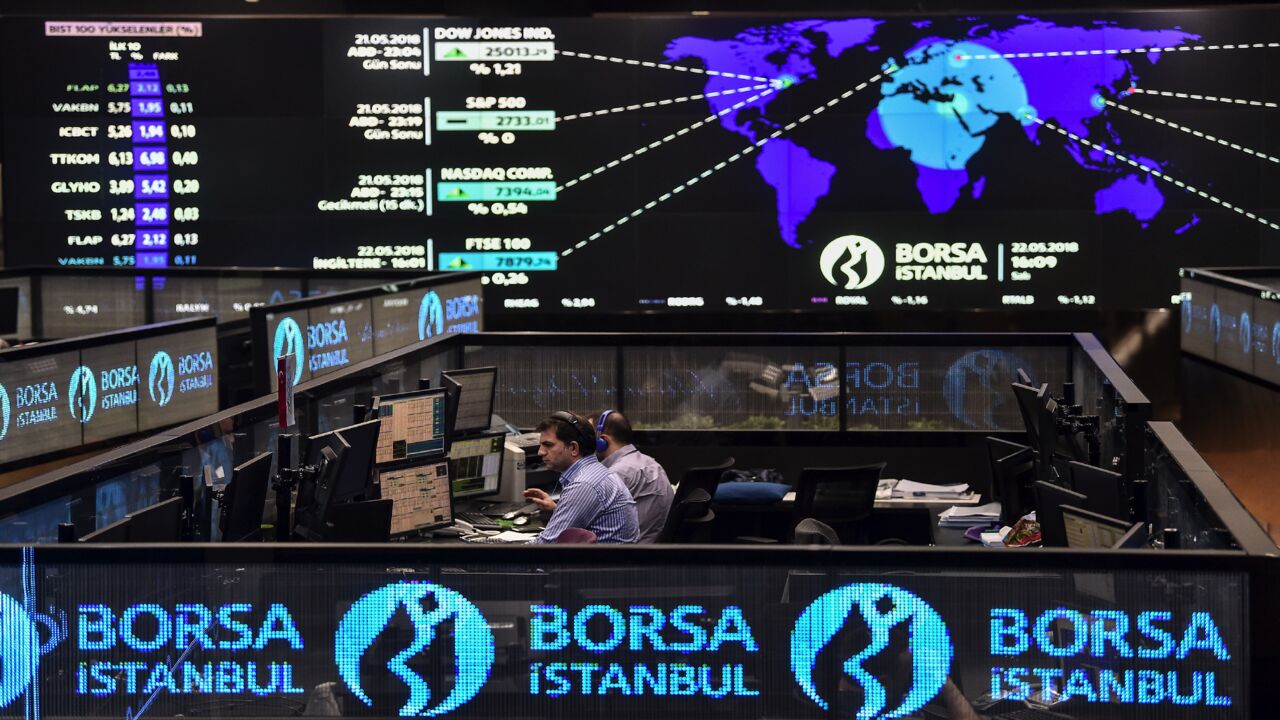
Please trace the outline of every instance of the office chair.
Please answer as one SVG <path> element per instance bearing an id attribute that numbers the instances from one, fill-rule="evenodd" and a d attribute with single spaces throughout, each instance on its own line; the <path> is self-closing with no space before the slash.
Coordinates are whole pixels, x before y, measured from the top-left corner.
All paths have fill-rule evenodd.
<path id="1" fill-rule="evenodd" d="M 799 545 L 840 545 L 840 539 L 835 530 L 828 525 L 812 518 L 805 518 L 795 525 L 792 544 Z"/>
<path id="2" fill-rule="evenodd" d="M 844 544 L 861 544 L 866 542 L 867 531 L 866 522 L 872 511 L 880 475 L 887 463 L 882 462 L 870 465 L 840 468 L 803 468 L 799 477 L 793 517 L 799 519 L 819 519 L 833 529 Z"/>
<path id="3" fill-rule="evenodd" d="M 672 504 L 673 508 L 677 506 L 684 500 L 696 489 L 703 489 L 710 498 L 714 497 L 717 489 L 725 472 L 734 466 L 735 460 L 731 455 L 716 466 L 704 467 L 693 467 L 686 470 L 677 488 Z"/>
<path id="4" fill-rule="evenodd" d="M 571 527 L 566 529 L 558 535 L 554 542 L 556 544 L 593 544 L 597 542 L 597 536 L 594 532 L 583 528 Z"/>
<path id="5" fill-rule="evenodd" d="M 658 538 L 657 543 L 686 543 L 696 540 L 708 540 L 710 527 L 715 518 L 715 513 L 710 509 L 711 495 L 705 490 L 696 487 L 680 503 L 673 503 L 666 522 Z"/>

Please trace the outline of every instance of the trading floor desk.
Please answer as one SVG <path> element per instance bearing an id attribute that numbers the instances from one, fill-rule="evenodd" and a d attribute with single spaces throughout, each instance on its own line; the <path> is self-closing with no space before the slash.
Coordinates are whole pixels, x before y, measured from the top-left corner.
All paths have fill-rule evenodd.
<path id="1" fill-rule="evenodd" d="M 877 501 L 866 523 L 867 544 L 889 543 L 918 546 L 934 545 L 944 547 L 981 546 L 964 538 L 965 528 L 938 527 L 939 514 L 953 503 L 949 502 L 891 502 Z M 787 543 L 798 519 L 794 514 L 794 499 L 789 496 L 776 504 L 758 505 L 713 503 L 712 508 L 716 514 L 717 524 L 712 539 L 717 542 L 732 542 L 741 537 L 760 538 Z"/>

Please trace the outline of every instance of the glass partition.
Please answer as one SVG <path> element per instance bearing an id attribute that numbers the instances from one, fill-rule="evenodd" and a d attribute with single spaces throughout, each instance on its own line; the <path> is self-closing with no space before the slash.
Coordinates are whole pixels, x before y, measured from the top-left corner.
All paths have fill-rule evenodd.
<path id="1" fill-rule="evenodd" d="M 830 347 L 665 347 L 645 346 L 623 348 L 623 406 L 636 429 L 723 430 L 839 430 L 839 349 Z"/>
<path id="2" fill-rule="evenodd" d="M 464 351 L 465 367 L 499 366 L 495 396 L 495 412 L 509 423 L 524 428 L 532 428 L 554 411 L 563 410 L 588 414 L 617 406 L 617 350 L 613 347 L 602 347 L 563 345 L 473 345 L 473 336 Z"/>
<path id="3" fill-rule="evenodd" d="M 1006 346 L 917 346 L 906 344 L 898 346 L 874 345 L 848 346 L 845 350 L 846 425 L 848 430 L 967 431 L 1021 431 L 1025 428 L 1009 384 L 1016 381 L 1018 369 L 1027 373 L 1034 385 L 1046 382 L 1059 389 L 1067 374 L 1068 353 L 1064 347 Z"/>

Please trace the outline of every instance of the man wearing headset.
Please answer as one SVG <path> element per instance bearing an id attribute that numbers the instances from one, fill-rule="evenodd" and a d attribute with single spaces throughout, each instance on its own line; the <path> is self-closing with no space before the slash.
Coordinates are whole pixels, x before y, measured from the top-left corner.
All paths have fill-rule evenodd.
<path id="1" fill-rule="evenodd" d="M 623 481 L 601 464 L 594 454 L 597 447 L 596 435 L 588 421 L 566 412 L 555 412 L 536 427 L 540 435 L 539 455 L 547 468 L 560 473 L 561 495 L 559 501 L 552 500 L 546 492 L 535 488 L 525 489 L 524 496 L 541 509 L 554 511 L 544 529 L 534 538 L 533 543 L 552 543 L 566 529 L 576 527 L 593 531 L 599 543 L 635 543 L 639 538 L 636 504 Z"/>
<path id="2" fill-rule="evenodd" d="M 622 413 L 614 410 L 606 410 L 598 416 L 595 427 L 597 438 L 597 456 L 605 467 L 616 473 L 627 487 L 636 503 L 641 543 L 655 543 L 664 526 L 674 498 L 674 489 L 661 465 L 653 458 L 639 451 L 634 445 L 631 423 Z"/>

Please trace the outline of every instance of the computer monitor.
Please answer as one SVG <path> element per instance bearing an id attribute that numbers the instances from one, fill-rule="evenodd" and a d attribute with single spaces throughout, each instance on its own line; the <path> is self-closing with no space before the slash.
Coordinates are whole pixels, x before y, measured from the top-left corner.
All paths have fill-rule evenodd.
<path id="1" fill-rule="evenodd" d="M 330 508 L 334 503 L 334 493 L 342 475 L 344 463 L 350 447 L 342 435 L 330 432 L 317 441 L 313 438 L 312 446 L 319 446 L 318 469 L 314 476 L 305 477 L 299 486 L 294 527 L 295 533 L 305 539 L 313 541 L 322 541 L 328 539 L 330 533 L 327 524 Z"/>
<path id="2" fill-rule="evenodd" d="M 327 445 L 335 434 L 340 436 L 347 445 L 342 461 L 342 467 L 338 469 L 337 479 L 330 495 L 330 502 L 345 502 L 366 493 L 370 482 L 381 424 L 380 420 L 375 419 L 313 436 L 308 441 L 307 464 L 317 466 L 322 462 L 321 448 Z"/>
<path id="3" fill-rule="evenodd" d="M 375 460 L 379 465 L 408 459 L 424 458 L 445 452 L 445 391 L 441 389 L 415 391 L 374 397 L 380 424 Z"/>
<path id="4" fill-rule="evenodd" d="M 92 543 L 124 543 L 129 542 L 130 536 L 129 532 L 130 518 L 127 516 L 122 519 L 98 529 L 79 538 L 79 542 Z"/>
<path id="5" fill-rule="evenodd" d="M 129 515 L 130 524 L 129 533 L 129 541 L 135 543 L 176 543 L 182 540 L 182 516 L 184 505 L 182 497 L 174 497 L 149 506 Z"/>
<path id="6" fill-rule="evenodd" d="M 1034 453 L 1025 448 L 1004 457 L 997 458 L 992 466 L 992 488 L 1001 505 L 1000 522 L 1005 525 L 1011 525 L 1032 508 L 1034 502 L 1029 489 L 1035 478 L 1035 462 Z"/>
<path id="7" fill-rule="evenodd" d="M 1112 549 L 1134 549 L 1147 547 L 1150 538 L 1147 524 L 1142 522 L 1135 522 L 1125 534 L 1112 545 Z"/>
<path id="8" fill-rule="evenodd" d="M 1121 474 L 1083 463 L 1074 461 L 1067 464 L 1071 487 L 1076 491 L 1089 497 L 1089 503 L 1083 507 L 1092 511 L 1111 517 L 1127 519 L 1131 516 L 1128 500 L 1125 496 L 1123 478 Z"/>
<path id="9" fill-rule="evenodd" d="M 1040 414 L 1044 399 L 1047 395 L 1047 383 L 1042 385 L 1038 388 L 1025 384 L 1015 382 L 1011 384 L 1025 428 L 1030 446 L 1038 449 L 1040 445 Z"/>
<path id="10" fill-rule="evenodd" d="M 986 447 L 990 480 L 987 488 L 977 487 L 977 491 L 999 501 L 998 489 L 994 487 L 994 480 L 996 473 L 996 465 L 998 460 L 1021 451 L 1031 452 L 1032 448 L 1028 446 L 993 436 L 984 437 Z"/>
<path id="11" fill-rule="evenodd" d="M 259 532 L 262 524 L 265 501 L 269 488 L 273 454 L 267 451 L 234 468 L 231 482 L 226 486 L 222 502 L 220 527 L 223 542 L 240 542 L 250 538 Z"/>
<path id="12" fill-rule="evenodd" d="M 449 468 L 454 498 L 478 497 L 494 495 L 500 491 L 500 485 L 506 435 L 505 431 L 497 431 L 470 438 L 453 441 L 449 458 Z"/>
<path id="13" fill-rule="evenodd" d="M 1040 525 L 1043 545 L 1047 547 L 1067 547 L 1067 540 L 1061 505 L 1068 505 L 1079 507 L 1087 507 L 1088 498 L 1084 495 L 1058 485 L 1038 480 L 1034 485 L 1037 499 L 1036 507 L 1037 519 Z"/>
<path id="14" fill-rule="evenodd" d="M 463 370 L 448 370 L 441 373 L 442 377 L 451 379 L 460 385 L 460 393 L 457 405 L 457 416 L 453 431 L 461 434 L 484 431 L 490 429 L 494 403 L 497 367 L 483 367 Z"/>
<path id="15" fill-rule="evenodd" d="M 1131 529 L 1131 522 L 1107 516 L 1070 505 L 1062 505 L 1061 509 L 1067 538 L 1068 547 L 1078 549 L 1113 548 Z"/>
<path id="16" fill-rule="evenodd" d="M 449 462 L 438 460 L 411 465 L 379 469 L 378 473 L 382 499 L 393 501 L 391 531 L 391 537 L 403 537 L 453 524 L 452 494 L 449 479 Z"/>
<path id="17" fill-rule="evenodd" d="M 461 397 L 462 387 L 460 383 L 447 375 L 442 375 L 439 385 L 446 393 L 445 445 L 445 450 L 447 454 L 451 449 L 452 442 L 455 436 L 455 430 L 459 401 Z"/>

